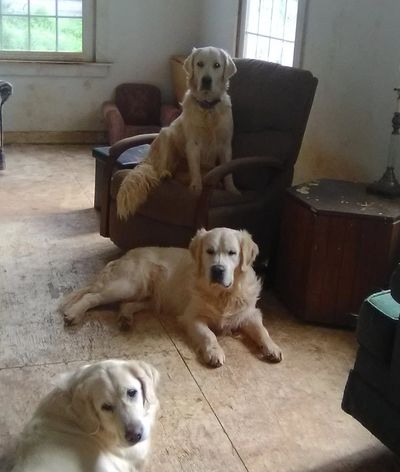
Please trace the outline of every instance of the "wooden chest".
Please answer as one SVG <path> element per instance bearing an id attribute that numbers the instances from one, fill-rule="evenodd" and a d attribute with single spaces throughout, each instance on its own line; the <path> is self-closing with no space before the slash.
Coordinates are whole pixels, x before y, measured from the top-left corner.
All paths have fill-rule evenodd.
<path id="1" fill-rule="evenodd" d="M 355 324 L 350 315 L 357 313 L 364 298 L 375 291 L 386 288 L 392 271 L 400 258 L 400 199 L 390 200 L 366 193 L 366 184 L 332 180 L 321 180 L 293 187 L 287 191 L 282 223 L 277 269 L 276 287 L 279 297 L 294 314 L 304 320 L 342 326 Z"/>

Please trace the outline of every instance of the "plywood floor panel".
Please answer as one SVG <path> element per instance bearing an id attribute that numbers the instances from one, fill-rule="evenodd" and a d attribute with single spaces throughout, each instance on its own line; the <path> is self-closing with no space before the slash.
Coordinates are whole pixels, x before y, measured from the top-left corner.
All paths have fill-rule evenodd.
<path id="1" fill-rule="evenodd" d="M 161 408 L 156 430 L 150 471 L 218 472 L 245 471 L 257 472 L 348 471 L 400 471 L 399 461 L 392 454 L 353 419 L 340 410 L 340 401 L 348 371 L 353 362 L 356 345 L 353 332 L 301 324 L 283 309 L 270 293 L 264 294 L 261 305 L 270 334 L 283 348 L 284 360 L 280 365 L 270 365 L 259 360 L 252 344 L 242 339 L 225 338 L 220 340 L 227 358 L 225 367 L 214 370 L 200 364 L 175 320 L 145 312 L 137 316 L 131 333 L 120 333 L 115 321 L 115 308 L 111 307 L 93 311 L 81 328 L 65 329 L 56 308 L 62 294 L 83 285 L 109 261 L 118 257 L 120 252 L 112 243 L 98 235 L 98 215 L 93 207 L 94 163 L 89 146 L 19 146 L 6 147 L 7 170 L 0 173 L 0 424 L 0 455 L 10 451 L 22 426 L 57 374 L 89 360 L 117 357 L 135 357 L 151 361 L 161 371 L 162 381 L 159 391 Z M 0 461 L 0 472 L 8 470 L 4 457 Z"/>
<path id="2" fill-rule="evenodd" d="M 149 472 L 174 472 L 182 470 L 201 472 L 224 470 L 235 472 L 241 472 L 246 470 L 206 400 L 198 388 L 176 351 L 142 354 L 140 358 L 152 363 L 161 373 L 159 389 L 160 409 L 153 439 L 153 452 Z M 12 411 L 0 420 L 0 442 L 4 456 L 2 457 L 3 463 L 7 460 L 9 466 L 12 462 L 12 454 L 16 443 L 15 439 L 21 431 L 26 420 L 33 412 L 40 398 L 48 392 L 59 374 L 65 371 L 72 370 L 83 364 L 83 362 L 73 362 L 0 370 L 0 395 L 2 399 L 13 398 Z M 212 442 L 213 450 L 209 450 Z"/>

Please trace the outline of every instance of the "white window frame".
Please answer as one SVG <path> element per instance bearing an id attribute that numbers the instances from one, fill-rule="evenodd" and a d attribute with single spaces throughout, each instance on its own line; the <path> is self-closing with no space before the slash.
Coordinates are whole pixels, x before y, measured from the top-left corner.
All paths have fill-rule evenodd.
<path id="1" fill-rule="evenodd" d="M 94 46 L 95 42 L 95 28 L 96 6 L 96 0 L 82 0 L 82 28 L 83 32 L 82 41 L 82 53 L 67 52 L 49 51 L 44 52 L 38 51 L 6 51 L 0 50 L 0 60 L 44 62 L 50 61 L 59 62 L 94 62 L 95 58 L 95 50 Z"/>
<path id="2" fill-rule="evenodd" d="M 296 31 L 294 47 L 293 67 L 301 68 L 303 59 L 302 54 L 304 33 L 305 29 L 308 4 L 308 0 L 298 0 L 298 7 L 296 23 Z M 248 0 L 239 0 L 238 29 L 236 52 L 237 57 L 244 57 L 244 47 L 246 23 L 247 20 L 246 16 L 248 3 Z"/>

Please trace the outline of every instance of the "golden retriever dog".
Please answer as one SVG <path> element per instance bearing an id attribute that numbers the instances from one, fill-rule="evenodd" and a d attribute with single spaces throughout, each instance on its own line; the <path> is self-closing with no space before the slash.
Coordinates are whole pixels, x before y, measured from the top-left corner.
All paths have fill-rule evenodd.
<path id="1" fill-rule="evenodd" d="M 92 284 L 67 296 L 60 306 L 66 324 L 78 323 L 87 310 L 96 306 L 113 302 L 120 302 L 120 321 L 124 324 L 130 323 L 132 315 L 136 312 L 149 309 L 177 314 L 186 331 L 205 363 L 215 367 L 223 365 L 225 357 L 215 333 L 228 334 L 233 331 L 240 330 L 255 342 L 263 359 L 278 362 L 282 359 L 281 350 L 272 340 L 263 324 L 261 311 L 255 307 L 262 287 L 251 265 L 258 253 L 258 247 L 247 232 L 223 228 L 216 228 L 209 231 L 199 230 L 192 240 L 188 250 L 177 248 L 137 248 L 129 251 L 120 259 L 109 263 Z"/>
<path id="2" fill-rule="evenodd" d="M 140 361 L 106 360 L 83 366 L 73 373 L 64 375 L 53 390 L 44 398 L 22 433 L 13 472 L 134 472 L 142 470 L 150 448 L 150 434 L 158 406 L 158 402 L 155 391 L 159 376 L 157 370 L 149 364 Z"/>
<path id="3" fill-rule="evenodd" d="M 230 98 L 227 93 L 229 80 L 236 71 L 236 67 L 230 56 L 223 50 L 212 47 L 206 47 L 193 50 L 184 63 L 184 69 L 187 75 L 188 89 L 183 100 L 181 114 L 168 128 L 163 128 L 151 145 L 148 155 L 145 160 L 125 177 L 117 195 L 117 211 L 120 218 L 125 219 L 137 209 L 146 200 L 151 189 L 157 186 L 162 178 L 173 176 L 183 181 L 189 176 L 189 186 L 196 194 L 202 191 L 202 175 L 212 169 L 219 163 L 226 163 L 232 159 L 231 145 L 233 130 L 233 123 Z M 224 183 L 227 190 L 238 193 L 230 174 L 225 179 Z"/>

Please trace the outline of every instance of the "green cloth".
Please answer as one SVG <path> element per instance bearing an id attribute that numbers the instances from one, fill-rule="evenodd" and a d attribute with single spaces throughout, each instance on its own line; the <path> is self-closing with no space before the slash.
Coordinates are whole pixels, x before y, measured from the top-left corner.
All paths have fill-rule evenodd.
<path id="1" fill-rule="evenodd" d="M 386 316 L 388 316 L 394 320 L 398 320 L 400 316 L 400 304 L 395 301 L 391 295 L 389 290 L 377 293 L 376 293 L 367 298 L 367 301 L 382 313 Z"/>

